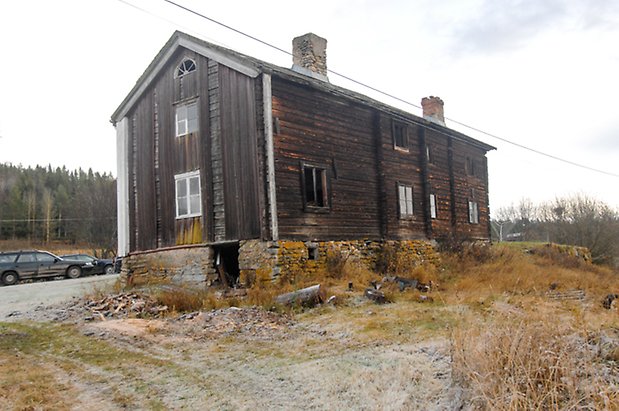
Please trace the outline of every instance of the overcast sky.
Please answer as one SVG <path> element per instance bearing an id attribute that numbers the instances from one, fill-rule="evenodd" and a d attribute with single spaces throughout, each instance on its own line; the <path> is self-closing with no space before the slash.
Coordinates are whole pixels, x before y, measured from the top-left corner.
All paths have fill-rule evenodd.
<path id="1" fill-rule="evenodd" d="M 319 0 L 299 2 L 287 0 L 235 1 L 206 1 L 176 0 L 182 4 L 289 51 L 293 37 L 310 31 L 328 39 L 328 67 L 417 105 L 424 96 L 435 95 L 444 99 L 446 117 L 529 147 L 619 176 L 619 0 L 364 0 Z M 0 161 L 28 166 L 43 165 L 90 168 L 116 175 L 115 131 L 108 119 L 149 63 L 176 29 L 282 66 L 291 66 L 291 58 L 159 0 L 32 0 L 0 3 Z M 619 208 L 619 178 L 568 165 L 513 146 L 486 135 L 465 128 L 448 120 L 447 125 L 499 148 L 489 154 L 491 208 L 496 209 L 527 197 L 537 202 L 575 193 L 586 193 Z M 420 109 L 398 103 L 330 75 L 331 82 L 360 92 L 420 115 Z"/>

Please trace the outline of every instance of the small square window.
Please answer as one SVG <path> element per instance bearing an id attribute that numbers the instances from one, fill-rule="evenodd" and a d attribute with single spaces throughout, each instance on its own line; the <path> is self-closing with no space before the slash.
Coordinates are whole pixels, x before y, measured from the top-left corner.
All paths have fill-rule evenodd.
<path id="1" fill-rule="evenodd" d="M 437 217 L 437 206 L 436 195 L 431 193 L 429 198 L 430 200 L 430 215 L 432 219 L 436 219 Z"/>
<path id="2" fill-rule="evenodd" d="M 199 216 L 201 215 L 201 198 L 200 177 L 199 170 L 197 170 L 192 172 L 181 174 L 175 176 L 176 198 L 176 218 L 183 218 Z"/>
<path id="3" fill-rule="evenodd" d="M 474 201 L 469 201 L 468 203 L 469 217 L 469 223 L 474 224 L 479 224 L 479 220 L 478 203 Z"/>
<path id="4" fill-rule="evenodd" d="M 178 137 L 186 135 L 192 133 L 197 132 L 199 128 L 198 121 L 198 106 L 197 102 L 193 102 L 193 103 L 182 105 L 177 106 L 176 111 L 175 117 L 176 129 L 176 136 Z"/>
<path id="5" fill-rule="evenodd" d="M 393 140 L 394 148 L 396 148 L 408 151 L 409 147 L 408 139 L 407 128 L 405 124 L 394 121 L 392 127 Z"/>
<path id="6" fill-rule="evenodd" d="M 409 218 L 413 216 L 413 191 L 412 186 L 402 185 L 404 184 L 398 184 L 398 192 L 399 208 L 399 212 L 400 218 Z"/>
<path id="7" fill-rule="evenodd" d="M 328 207 L 327 184 L 327 180 L 326 169 L 306 165 L 302 167 L 303 171 L 302 177 L 303 181 L 305 207 L 318 208 L 324 208 Z"/>

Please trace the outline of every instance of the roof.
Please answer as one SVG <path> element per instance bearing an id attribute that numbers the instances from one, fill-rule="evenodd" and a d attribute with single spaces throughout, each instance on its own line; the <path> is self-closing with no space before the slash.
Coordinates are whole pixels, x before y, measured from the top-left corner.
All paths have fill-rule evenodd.
<path id="1" fill-rule="evenodd" d="M 495 150 L 496 148 L 457 131 L 381 102 L 360 93 L 317 79 L 301 74 L 291 69 L 280 67 L 224 47 L 213 44 L 180 31 L 175 31 L 137 81 L 135 85 L 112 115 L 110 120 L 114 125 L 125 116 L 153 81 L 179 47 L 186 48 L 251 77 L 256 77 L 262 73 L 264 73 L 351 100 L 356 102 L 388 113 L 403 120 L 412 122 L 475 146 L 486 151 Z"/>

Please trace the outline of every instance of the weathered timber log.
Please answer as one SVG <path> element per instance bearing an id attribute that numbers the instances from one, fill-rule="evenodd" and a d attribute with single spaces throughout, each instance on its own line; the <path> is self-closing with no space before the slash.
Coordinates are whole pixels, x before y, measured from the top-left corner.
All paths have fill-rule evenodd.
<path id="1" fill-rule="evenodd" d="M 319 284 L 292 292 L 280 295 L 275 298 L 275 303 L 283 305 L 294 305 L 296 304 L 309 307 L 319 304 L 325 301 L 326 292 L 325 291 L 320 284 Z"/>
<path id="2" fill-rule="evenodd" d="M 369 299 L 379 304 L 383 304 L 388 302 L 386 297 L 382 291 L 376 290 L 372 288 L 367 288 L 364 293 L 365 296 Z"/>

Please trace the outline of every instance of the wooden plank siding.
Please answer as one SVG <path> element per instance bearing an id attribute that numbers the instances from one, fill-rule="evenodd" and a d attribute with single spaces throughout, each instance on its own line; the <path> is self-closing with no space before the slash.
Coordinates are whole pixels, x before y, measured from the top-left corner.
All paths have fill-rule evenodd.
<path id="1" fill-rule="evenodd" d="M 488 185 L 486 160 L 484 151 L 473 146 L 469 145 L 454 139 L 453 144 L 454 173 L 456 206 L 456 226 L 455 231 L 457 236 L 462 238 L 481 239 L 488 238 L 489 217 L 488 196 Z M 478 203 L 479 223 L 470 223 L 468 203 L 469 199 Z M 476 163 L 475 176 L 466 170 L 467 157 Z"/>
<path id="2" fill-rule="evenodd" d="M 371 109 L 325 93 L 273 77 L 272 87 L 273 101 L 273 116 L 278 125 L 274 132 L 274 149 L 277 190 L 277 203 L 280 238 L 309 240 L 314 239 L 328 240 L 333 239 L 377 238 L 381 236 L 380 229 L 379 194 L 374 137 L 374 114 Z M 329 206 L 324 212 L 304 212 L 301 166 L 303 162 L 325 169 L 327 173 Z"/>
<path id="3" fill-rule="evenodd" d="M 424 194 L 420 154 L 421 148 L 418 136 L 419 134 L 418 126 L 403 119 L 395 119 L 384 114 L 381 118 L 381 137 L 383 156 L 383 167 L 385 178 L 386 200 L 387 238 L 394 239 L 406 239 L 425 238 L 425 214 L 424 209 L 426 205 Z M 409 218 L 400 218 L 398 190 L 398 183 L 413 187 L 413 216 Z M 394 147 L 393 126 L 394 121 L 405 126 L 408 144 L 405 150 Z"/>
<path id="4" fill-rule="evenodd" d="M 433 237 L 438 238 L 445 238 L 452 234 L 453 230 L 452 225 L 451 192 L 449 166 L 449 150 L 448 137 L 432 129 L 426 129 L 425 136 L 427 145 L 430 149 L 431 155 L 431 160 L 428 164 L 428 178 L 429 194 L 434 194 L 436 198 L 437 218 L 431 220 Z"/>
<path id="5" fill-rule="evenodd" d="M 256 238 L 260 238 L 260 216 L 258 192 L 258 164 L 257 160 L 258 150 L 257 143 L 256 106 L 254 84 L 254 80 L 238 72 L 221 65 L 219 69 L 220 91 L 221 125 L 221 133 L 223 164 L 225 217 L 226 240 L 234 240 Z"/>
<path id="6" fill-rule="evenodd" d="M 181 48 L 174 53 L 166 67 L 161 71 L 130 112 L 128 167 L 130 174 L 130 251 L 140 251 L 186 244 L 206 243 L 234 239 L 260 238 L 266 222 L 263 208 L 265 192 L 261 180 L 259 155 L 263 155 L 263 137 L 259 123 L 263 119 L 256 114 L 260 109 L 261 89 L 255 85 L 259 82 L 192 51 Z M 200 170 L 202 216 L 176 219 L 175 175 Z M 175 110 L 178 105 L 197 102 L 199 131 L 176 138 Z M 191 58 L 196 63 L 196 70 L 179 78 L 174 74 L 178 66 L 185 58 Z"/>

